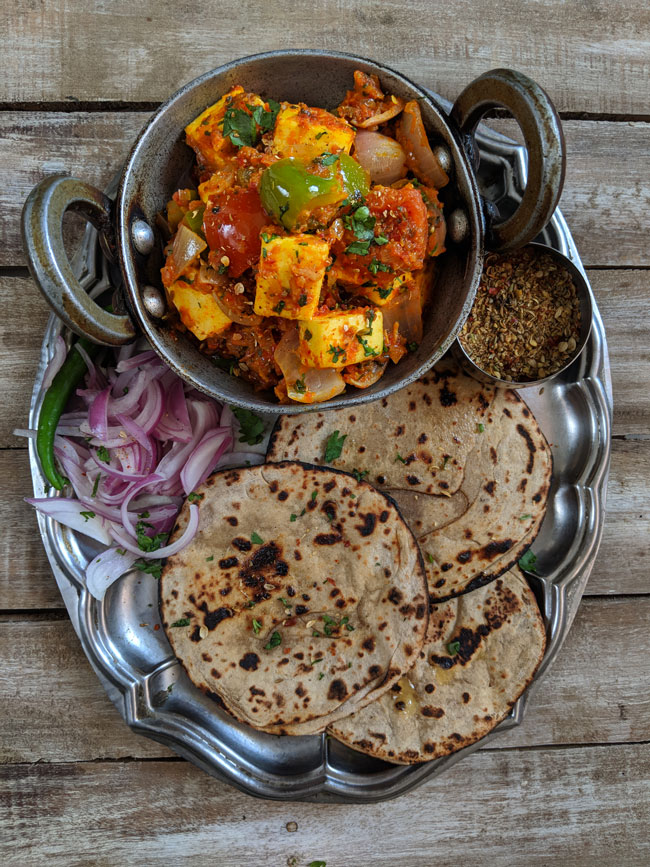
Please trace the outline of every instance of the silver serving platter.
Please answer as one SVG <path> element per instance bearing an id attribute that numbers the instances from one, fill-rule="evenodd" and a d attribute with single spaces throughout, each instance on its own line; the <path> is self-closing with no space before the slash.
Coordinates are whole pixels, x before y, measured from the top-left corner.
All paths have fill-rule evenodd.
<path id="1" fill-rule="evenodd" d="M 526 389 L 525 396 L 551 445 L 554 461 L 554 479 L 548 510 L 534 548 L 539 576 L 528 575 L 545 619 L 548 649 L 533 682 L 504 721 L 480 741 L 449 756 L 421 765 L 396 766 L 356 753 L 328 736 L 282 737 L 263 734 L 235 721 L 192 685 L 175 657 L 160 625 L 157 581 L 151 576 L 132 571 L 113 584 L 100 604 L 84 589 L 84 565 L 100 550 L 95 543 L 38 513 L 38 522 L 46 553 L 81 645 L 108 695 L 132 730 L 161 742 L 212 775 L 252 795 L 273 799 L 367 803 L 393 798 L 444 772 L 460 759 L 522 722 L 531 694 L 556 657 L 572 623 L 595 559 L 602 533 L 609 461 L 612 400 L 606 337 L 594 298 L 591 336 L 582 355 L 564 373 L 543 387 Z M 481 124 L 477 138 L 481 156 L 479 172 L 481 192 L 507 217 L 521 198 L 527 171 L 526 150 Z M 101 254 L 95 230 L 89 225 L 73 265 L 90 294 L 101 294 L 116 278 Z M 71 337 L 53 315 L 46 329 L 30 409 L 30 427 L 35 427 L 43 394 L 43 376 L 58 334 Z M 585 273 L 566 222 L 558 209 L 538 240 L 563 252 Z M 32 440 L 29 450 L 35 496 L 44 496 L 46 488 Z M 450 104 L 433 93 L 431 97 L 448 111 Z"/>

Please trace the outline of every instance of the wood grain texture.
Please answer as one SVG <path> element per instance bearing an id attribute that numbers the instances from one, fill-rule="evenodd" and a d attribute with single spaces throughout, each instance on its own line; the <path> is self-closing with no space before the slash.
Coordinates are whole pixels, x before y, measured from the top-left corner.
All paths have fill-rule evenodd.
<path id="1" fill-rule="evenodd" d="M 26 2 L 2 5 L 0 26 L 5 38 L 0 68 L 4 102 L 83 100 L 162 101 L 191 79 L 226 62 L 257 52 L 294 47 L 344 51 L 384 62 L 453 100 L 476 75 L 495 67 L 513 67 L 527 73 L 548 90 L 560 110 L 635 114 L 648 112 L 647 88 L 650 16 L 646 0 L 626 0 L 613 15 L 608 0 L 540 0 L 508 0 L 496 5 L 467 0 L 437 6 L 434 15 L 427 0 L 385 0 L 358 5 L 354 0 L 322 0 L 317 4 L 291 0 L 258 3 L 253 0 L 232 0 L 207 4 L 177 4 L 174 0 L 98 3 L 91 0 L 62 4 Z M 219 36 L 209 36 L 205 31 L 211 8 L 220 23 Z M 25 56 L 30 57 L 30 75 L 25 74 Z"/>
<path id="2" fill-rule="evenodd" d="M 526 746 L 636 742 L 650 740 L 650 669 L 646 664 L 645 638 L 650 610 L 650 599 L 584 600 L 566 642 L 552 670 L 535 691 L 523 725 L 489 744 L 490 750 Z M 69 621 L 48 622 L 0 622 L 0 646 L 8 711 L 0 747 L 0 763 L 90 761 L 98 758 L 151 757 L 172 755 L 169 749 L 131 732 L 110 702 L 86 660 Z M 624 642 L 624 653 L 610 652 Z"/>
<path id="3" fill-rule="evenodd" d="M 650 771 L 650 748 L 646 745 L 621 746 L 476 753 L 443 776 L 394 801 L 365 806 L 258 802 L 184 763 L 129 763 L 8 766 L 0 770 L 3 781 L 0 799 L 5 815 L 3 864 L 24 867 L 45 863 L 49 865 L 156 865 L 210 863 L 225 867 L 306 866 L 318 858 L 331 867 L 357 867 L 361 865 L 425 867 L 477 863 L 504 865 L 645 865 L 650 857 L 647 829 L 650 816 L 646 785 Z M 296 822 L 298 831 L 287 833 L 288 822 Z"/>
<path id="4" fill-rule="evenodd" d="M 650 123 L 564 122 L 567 147 L 567 176 L 560 204 L 586 266 L 650 266 L 650 248 L 639 241 L 640 234 L 647 231 L 650 200 L 650 178 L 644 168 L 650 161 Z M 0 112 L 0 169 L 6 181 L 0 192 L 0 207 L 5 218 L 0 221 L 0 266 L 25 264 L 20 235 L 20 211 L 30 190 L 43 176 L 57 172 L 66 172 L 100 186 L 105 186 L 122 164 L 133 141 L 149 116 L 148 112 L 122 113 L 91 113 L 13 112 Z M 516 131 L 513 122 L 494 120 L 491 125 L 514 138 Z"/>

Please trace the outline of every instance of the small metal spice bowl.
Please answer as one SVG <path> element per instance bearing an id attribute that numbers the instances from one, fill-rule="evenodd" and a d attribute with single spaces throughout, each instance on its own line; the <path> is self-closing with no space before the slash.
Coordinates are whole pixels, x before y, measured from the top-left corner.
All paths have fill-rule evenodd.
<path id="1" fill-rule="evenodd" d="M 584 276 L 572 261 L 555 249 L 540 243 L 530 243 L 517 251 L 498 255 L 499 261 L 505 262 L 529 251 L 541 259 L 543 254 L 547 254 L 559 269 L 559 273 L 562 278 L 569 276 L 575 288 L 580 314 L 580 326 L 574 348 L 566 358 L 562 359 L 560 366 L 547 372 L 541 377 L 522 380 L 506 379 L 505 375 L 499 376 L 482 368 L 469 353 L 462 341 L 468 324 L 479 303 L 479 293 L 483 291 L 484 272 L 474 305 L 466 324 L 451 348 L 452 355 L 464 370 L 479 381 L 507 388 L 519 389 L 538 386 L 557 376 L 569 367 L 583 351 L 590 334 L 592 322 L 592 304 L 590 288 Z M 502 309 L 504 317 L 516 315 L 504 304 Z M 488 261 L 494 261 L 497 254 L 488 254 Z M 531 269 L 531 278 L 537 279 L 537 272 Z M 520 332 L 522 325 L 520 320 L 516 319 Z M 505 336 L 507 330 L 505 326 L 500 333 Z M 532 316 L 533 323 L 539 319 Z M 513 328 L 513 338 L 517 333 Z M 528 317 L 532 315 L 528 309 Z M 524 330 L 528 327 L 523 323 Z"/>

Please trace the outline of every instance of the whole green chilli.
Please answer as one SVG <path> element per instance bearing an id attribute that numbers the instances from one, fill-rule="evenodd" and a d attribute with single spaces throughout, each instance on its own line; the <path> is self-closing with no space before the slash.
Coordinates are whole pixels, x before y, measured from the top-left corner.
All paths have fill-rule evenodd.
<path id="1" fill-rule="evenodd" d="M 82 347 L 92 359 L 102 347 L 81 337 L 71 348 L 64 363 L 55 376 L 44 397 L 39 414 L 36 441 L 37 451 L 43 472 L 50 484 L 58 490 L 62 490 L 66 481 L 57 470 L 54 454 L 54 438 L 59 421 L 67 402 L 75 388 L 82 380 L 87 370 L 87 366 L 80 352 L 76 351 L 77 346 Z"/>

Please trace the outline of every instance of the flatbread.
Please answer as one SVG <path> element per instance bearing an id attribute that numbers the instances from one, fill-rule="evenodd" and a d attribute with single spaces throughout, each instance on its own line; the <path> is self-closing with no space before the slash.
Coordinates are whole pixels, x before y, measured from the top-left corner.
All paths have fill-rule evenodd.
<path id="1" fill-rule="evenodd" d="M 292 462 L 218 471 L 196 492 L 200 497 L 200 527 L 191 544 L 168 560 L 161 578 L 161 610 L 164 627 L 175 652 L 194 684 L 210 694 L 216 694 L 236 718 L 266 732 L 306 735 L 323 730 L 329 723 L 380 697 L 412 666 L 423 644 L 427 622 L 426 580 L 419 548 L 393 501 L 368 484 L 337 471 Z M 184 504 L 172 542 L 187 525 L 189 503 Z"/>
<path id="2" fill-rule="evenodd" d="M 359 474 L 396 500 L 423 551 L 430 595 L 437 600 L 456 595 L 481 582 L 484 574 L 493 578 L 512 567 L 521 554 L 521 541 L 542 522 L 552 477 L 551 451 L 529 408 L 514 391 L 487 387 L 446 364 L 396 393 L 357 410 L 341 409 L 279 418 L 267 451 L 267 460 L 300 459 L 323 465 L 327 438 L 335 430 L 346 437 L 340 456 L 331 461 L 331 466 Z"/>
<path id="3" fill-rule="evenodd" d="M 512 570 L 486 586 L 432 607 L 426 643 L 414 668 L 378 701 L 331 725 L 328 732 L 354 749 L 394 763 L 405 764 L 428 761 L 454 752 L 482 738 L 505 717 L 533 677 L 545 651 L 544 625 L 534 596 L 520 572 Z M 454 652 L 453 642 L 458 642 L 458 652 Z"/>

